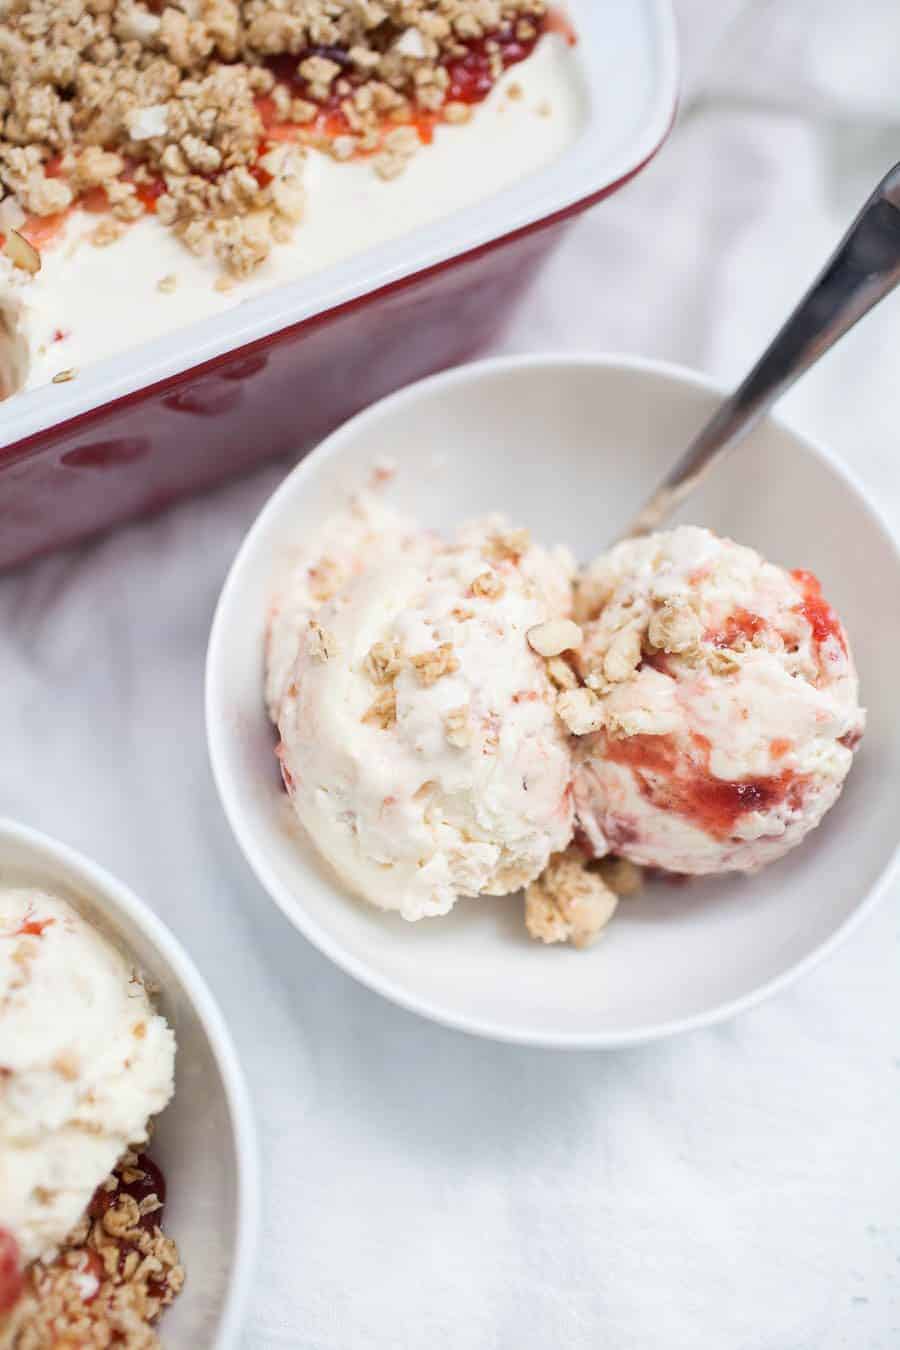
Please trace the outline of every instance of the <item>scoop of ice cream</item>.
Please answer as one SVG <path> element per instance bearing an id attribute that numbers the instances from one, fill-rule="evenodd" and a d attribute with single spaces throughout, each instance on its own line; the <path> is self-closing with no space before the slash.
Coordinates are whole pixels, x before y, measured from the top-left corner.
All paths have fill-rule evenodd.
<path id="1" fill-rule="evenodd" d="M 0 890 L 0 1228 L 12 1236 L 25 1264 L 53 1250 L 81 1218 L 97 1186 L 105 1179 L 129 1143 L 146 1141 L 148 1119 L 166 1106 L 173 1092 L 174 1035 L 155 1010 L 142 981 L 124 955 L 66 901 L 32 889 Z"/>
<path id="2" fill-rule="evenodd" d="M 571 756 L 565 732 L 554 714 L 555 693 L 542 658 L 527 644 L 528 631 L 570 608 L 571 559 L 531 546 L 525 534 L 494 518 L 466 528 L 451 546 L 430 540 L 386 562 L 382 539 L 368 568 L 363 547 L 357 556 L 365 569 L 343 580 L 292 638 L 296 655 L 286 680 L 279 671 L 269 687 L 285 689 L 277 710 L 283 775 L 295 810 L 311 839 L 351 889 L 376 905 L 412 919 L 448 913 L 458 895 L 506 894 L 530 882 L 571 838 Z M 289 601 L 281 609 L 304 617 L 309 611 L 305 596 L 300 607 Z"/>
<path id="3" fill-rule="evenodd" d="M 577 659 L 586 687 L 561 695 L 560 710 L 576 739 L 574 784 L 577 820 L 597 856 L 611 851 L 645 865 L 694 874 L 753 869 L 778 858 L 801 841 L 837 799 L 864 726 L 855 669 L 844 630 L 811 574 L 773 566 L 752 550 L 698 528 L 685 527 L 621 545 L 599 559 L 579 580 L 575 608 L 585 633 Z"/>

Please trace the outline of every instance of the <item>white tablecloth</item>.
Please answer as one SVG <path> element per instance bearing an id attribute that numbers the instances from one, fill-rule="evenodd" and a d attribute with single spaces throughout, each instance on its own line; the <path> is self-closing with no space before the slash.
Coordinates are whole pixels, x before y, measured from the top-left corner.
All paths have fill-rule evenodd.
<path id="1" fill-rule="evenodd" d="M 67 555 L 49 558 L 0 581 L 0 811 L 33 823 L 99 858 L 151 901 L 199 961 L 228 1016 L 248 1071 L 261 1129 L 266 1187 L 265 1235 L 246 1344 L 312 1350 L 478 1350 L 569 1346 L 595 1350 L 883 1350 L 900 1345 L 900 984 L 898 980 L 898 892 L 837 954 L 793 991 L 721 1028 L 629 1053 L 555 1055 L 490 1045 L 421 1022 L 352 983 L 289 928 L 249 875 L 220 812 L 207 767 L 202 718 L 202 664 L 214 599 L 243 532 L 284 469 L 280 466 Z M 505 348 L 619 349 L 678 359 L 731 380 L 745 369 L 806 283 L 870 186 L 900 153 L 897 0 L 784 0 L 751 4 L 682 0 L 687 90 L 679 128 L 658 162 L 626 191 L 577 223 L 516 319 Z M 786 402 L 791 417 L 831 441 L 851 461 L 900 528 L 900 296 L 847 340 Z"/>

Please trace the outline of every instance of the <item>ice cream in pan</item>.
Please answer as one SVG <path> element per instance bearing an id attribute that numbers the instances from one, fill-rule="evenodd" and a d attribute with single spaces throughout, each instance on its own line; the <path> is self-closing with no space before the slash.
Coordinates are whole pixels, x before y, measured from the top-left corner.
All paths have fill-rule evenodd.
<path id="1" fill-rule="evenodd" d="M 0 396 L 77 377 L 84 365 L 315 273 L 491 196 L 557 158 L 576 136 L 582 121 L 581 92 L 567 23 L 541 0 L 385 0 L 379 4 L 265 0 L 100 4 L 70 0 L 62 13 L 54 0 L 11 0 L 1 6 L 0 87 L 9 97 L 0 107 Z M 121 296 L 129 296 L 129 323 L 121 322 Z"/>
<path id="2" fill-rule="evenodd" d="M 269 626 L 268 694 L 285 784 L 300 822 L 345 884 L 361 897 L 410 919 L 446 914 L 458 896 L 479 897 L 526 889 L 526 920 L 533 937 L 586 945 L 610 919 L 619 895 L 637 889 L 640 865 L 683 875 L 755 871 L 800 843 L 838 797 L 864 728 L 857 678 L 846 634 L 811 573 L 785 570 L 704 529 L 686 527 L 620 545 L 575 576 L 566 553 L 547 551 L 497 517 L 465 527 L 451 540 L 439 539 L 368 504 L 357 504 L 354 515 L 328 523 L 281 577 Z"/>

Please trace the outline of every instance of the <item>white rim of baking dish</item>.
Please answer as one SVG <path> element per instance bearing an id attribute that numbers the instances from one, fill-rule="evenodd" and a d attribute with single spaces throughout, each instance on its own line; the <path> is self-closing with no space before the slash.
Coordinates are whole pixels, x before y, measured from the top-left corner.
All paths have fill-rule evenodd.
<path id="1" fill-rule="evenodd" d="M 36 854 L 51 858 L 71 878 L 76 891 L 81 884 L 89 897 L 96 893 L 111 900 L 110 912 L 120 911 L 138 928 L 174 971 L 204 1029 L 220 1074 L 233 1130 L 238 1167 L 237 1184 L 236 1236 L 232 1252 L 230 1277 L 214 1343 L 210 1350 L 231 1350 L 238 1342 L 255 1269 L 260 1227 L 260 1171 L 256 1128 L 247 1086 L 226 1021 L 203 978 L 175 936 L 145 903 L 126 885 L 93 860 L 40 831 L 0 815 L 0 836 L 20 841 Z"/>
<path id="2" fill-rule="evenodd" d="M 550 164 L 491 197 L 297 281 L 285 283 L 219 314 L 190 324 L 117 355 L 92 363 L 74 380 L 21 393 L 0 405 L 0 449 L 10 449 L 14 460 L 16 444 L 224 356 L 236 355 L 248 346 L 426 272 L 574 212 L 618 188 L 649 161 L 664 143 L 674 122 L 678 96 L 678 48 L 672 0 L 614 0 L 618 5 L 642 5 L 653 41 L 655 84 L 635 131 L 606 159 L 599 182 L 591 150 L 591 128 L 602 120 L 596 110 L 590 111 L 584 133 Z"/>
<path id="3" fill-rule="evenodd" d="M 243 814 L 230 787 L 219 724 L 212 721 L 212 673 L 221 661 L 217 651 L 226 640 L 224 614 L 244 555 L 266 534 L 270 517 L 278 513 L 282 497 L 296 490 L 297 480 L 310 470 L 310 461 L 315 455 L 316 467 L 339 451 L 344 437 L 374 412 L 420 397 L 423 391 L 462 385 L 482 375 L 566 364 L 587 368 L 602 367 L 664 376 L 674 382 L 723 397 L 727 390 L 712 378 L 679 364 L 636 356 L 607 353 L 594 354 L 542 353 L 524 356 L 488 358 L 427 377 L 375 403 L 344 423 L 291 472 L 264 505 L 245 537 L 230 568 L 213 619 L 206 664 L 205 712 L 210 763 L 223 808 L 242 853 L 262 886 L 290 923 L 343 971 L 392 1002 L 438 1024 L 500 1042 L 554 1049 L 623 1049 L 718 1024 L 749 1009 L 790 986 L 829 956 L 872 911 L 900 872 L 900 839 L 870 892 L 825 940 L 789 969 L 749 993 L 693 1015 L 661 1022 L 631 1032 L 605 1033 L 525 1032 L 501 1023 L 475 1019 L 415 996 L 349 953 L 285 894 L 286 889 L 243 821 Z M 900 564 L 900 543 L 869 491 L 836 453 L 814 438 L 798 432 L 781 418 L 769 416 L 766 420 L 797 438 L 829 467 L 861 499 Z"/>

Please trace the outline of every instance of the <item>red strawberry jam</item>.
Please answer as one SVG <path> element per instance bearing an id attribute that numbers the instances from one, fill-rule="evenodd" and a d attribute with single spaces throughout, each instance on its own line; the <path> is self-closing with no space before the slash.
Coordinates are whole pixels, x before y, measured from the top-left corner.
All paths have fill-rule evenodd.
<path id="1" fill-rule="evenodd" d="M 15 1238 L 8 1230 L 0 1228 L 0 1316 L 10 1311 L 19 1298 L 23 1288 L 23 1278 L 19 1248 Z"/>
<path id="2" fill-rule="evenodd" d="M 742 815 L 755 811 L 770 811 L 787 801 L 794 809 L 800 805 L 805 780 L 788 768 L 778 775 L 730 781 L 713 776 L 709 767 L 709 743 L 702 736 L 694 736 L 695 755 L 680 753 L 670 736 L 635 735 L 622 740 L 607 738 L 603 753 L 610 761 L 628 766 L 634 771 L 642 794 L 657 807 L 679 814 L 717 839 L 729 839 Z"/>
<path id="3" fill-rule="evenodd" d="M 800 569 L 791 572 L 791 576 L 799 585 L 803 593 L 803 601 L 798 608 L 811 627 L 815 643 L 820 646 L 831 638 L 835 638 L 846 655 L 847 650 L 845 638 L 841 624 L 834 611 L 824 598 L 818 578 L 813 573 Z"/>

